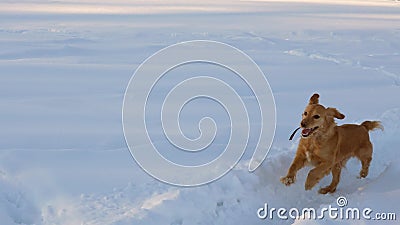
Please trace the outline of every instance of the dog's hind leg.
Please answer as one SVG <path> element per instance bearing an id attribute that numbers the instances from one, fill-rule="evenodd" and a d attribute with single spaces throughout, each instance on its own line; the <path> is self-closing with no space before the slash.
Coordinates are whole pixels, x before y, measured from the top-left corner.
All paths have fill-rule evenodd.
<path id="1" fill-rule="evenodd" d="M 372 159 L 372 145 L 369 141 L 368 144 L 362 148 L 358 151 L 357 158 L 361 161 L 362 167 L 360 171 L 359 178 L 364 178 L 368 175 L 370 163 Z"/>
<path id="2" fill-rule="evenodd" d="M 369 166 L 372 159 L 372 157 L 369 157 L 361 160 L 362 166 L 360 173 L 359 178 L 364 178 L 368 175 L 369 171 Z"/>
<path id="3" fill-rule="evenodd" d="M 342 167 L 341 163 L 338 163 L 334 165 L 331 171 L 332 173 L 332 179 L 331 184 L 325 187 L 320 189 L 319 192 L 321 194 L 332 193 L 336 191 L 336 188 L 340 180 L 341 171 Z"/>

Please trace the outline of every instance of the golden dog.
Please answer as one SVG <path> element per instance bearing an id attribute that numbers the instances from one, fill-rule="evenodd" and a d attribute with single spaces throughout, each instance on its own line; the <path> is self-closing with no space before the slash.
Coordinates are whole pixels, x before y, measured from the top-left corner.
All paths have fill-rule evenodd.
<path id="1" fill-rule="evenodd" d="M 319 194 L 334 193 L 340 180 L 341 169 L 350 157 L 356 157 L 361 161 L 362 167 L 358 178 L 364 178 L 368 175 L 369 167 L 372 157 L 373 148 L 369 138 L 369 131 L 379 128 L 383 130 L 383 127 L 379 121 L 364 121 L 361 125 L 351 124 L 345 124 L 338 127 L 333 118 L 344 119 L 344 115 L 334 108 L 326 108 L 319 104 L 319 95 L 315 94 L 310 98 L 309 103 L 306 107 L 301 119 L 302 136 L 294 159 L 288 171 L 286 176 L 281 178 L 281 182 L 287 186 L 295 182 L 296 172 L 307 164 L 310 164 L 315 167 L 308 174 L 305 185 L 305 190 L 310 190 L 325 176 L 331 172 L 332 176 L 331 184 L 319 190 Z"/>

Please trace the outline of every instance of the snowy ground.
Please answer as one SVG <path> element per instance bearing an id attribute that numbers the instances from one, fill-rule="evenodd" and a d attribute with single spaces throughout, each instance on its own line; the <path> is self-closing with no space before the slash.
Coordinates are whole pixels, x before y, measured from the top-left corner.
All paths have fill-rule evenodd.
<path id="1" fill-rule="evenodd" d="M 18 224 L 164 224 L 174 225 L 199 224 L 331 224 L 333 220 L 300 221 L 275 219 L 271 221 L 258 219 L 256 211 L 266 203 L 272 207 L 297 208 L 335 206 L 337 196 L 345 196 L 350 207 L 370 208 L 377 212 L 396 212 L 399 217 L 400 185 L 396 178 L 400 172 L 398 148 L 400 144 L 400 101 L 400 3 L 396 1 L 302 1 L 298 0 L 270 1 L 206 1 L 196 2 L 176 1 L 170 4 L 159 1 L 129 1 L 121 0 L 110 2 L 62 0 L 52 1 L 0 1 L 0 217 L 1 224 L 13 225 Z M 267 76 L 274 94 L 277 108 L 277 128 L 273 146 L 265 162 L 255 173 L 247 173 L 248 155 L 227 175 L 213 183 L 195 188 L 180 188 L 161 183 L 147 175 L 133 160 L 126 146 L 122 132 L 121 113 L 123 94 L 131 76 L 140 63 L 153 53 L 171 44 L 194 39 L 208 39 L 227 43 L 240 49 L 253 58 Z M 314 91 L 320 93 L 322 105 L 337 107 L 347 118 L 339 123 L 358 123 L 370 118 L 383 121 L 386 131 L 370 133 L 375 149 L 370 174 L 367 179 L 356 179 L 360 166 L 356 160 L 351 160 L 343 171 L 337 192 L 331 195 L 318 195 L 316 188 L 304 192 L 304 183 L 308 168 L 299 172 L 297 184 L 285 188 L 279 181 L 279 177 L 284 175 L 293 157 L 298 139 L 289 143 L 288 137 L 299 122 L 300 115 L 308 99 Z M 381 223 L 398 224 L 398 221 L 340 221 L 348 224 Z M 326 176 L 319 185 L 323 186 L 331 180 Z"/>

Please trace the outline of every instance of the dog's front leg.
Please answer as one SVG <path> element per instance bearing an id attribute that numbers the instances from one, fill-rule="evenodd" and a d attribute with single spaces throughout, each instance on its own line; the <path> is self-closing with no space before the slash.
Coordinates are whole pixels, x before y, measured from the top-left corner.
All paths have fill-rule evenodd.
<path id="1" fill-rule="evenodd" d="M 325 176 L 331 171 L 331 164 L 329 163 L 322 163 L 310 171 L 307 177 L 305 185 L 305 190 L 310 190 Z"/>
<path id="2" fill-rule="evenodd" d="M 289 167 L 287 175 L 285 177 L 281 177 L 280 181 L 287 186 L 288 186 L 295 182 L 297 171 L 304 167 L 306 160 L 306 156 L 302 153 L 299 150 L 298 152 L 290 167 Z"/>

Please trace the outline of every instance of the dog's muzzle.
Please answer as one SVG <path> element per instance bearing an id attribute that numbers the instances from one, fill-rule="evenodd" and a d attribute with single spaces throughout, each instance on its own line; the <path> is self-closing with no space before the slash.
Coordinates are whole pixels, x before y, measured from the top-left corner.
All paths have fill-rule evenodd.
<path id="1" fill-rule="evenodd" d="M 317 128 L 318 130 L 318 125 L 317 127 L 311 128 L 304 128 L 301 133 L 302 137 L 307 137 L 311 135 Z"/>

